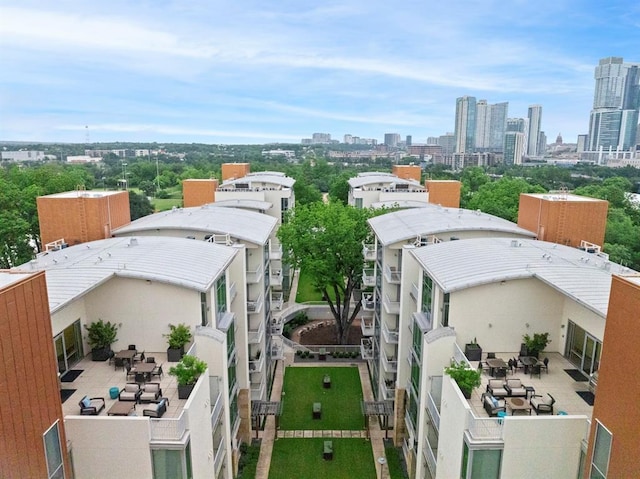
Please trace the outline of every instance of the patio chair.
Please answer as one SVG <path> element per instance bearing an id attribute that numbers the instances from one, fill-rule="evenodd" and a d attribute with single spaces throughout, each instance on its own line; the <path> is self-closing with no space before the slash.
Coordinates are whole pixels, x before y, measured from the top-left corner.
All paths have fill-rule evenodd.
<path id="1" fill-rule="evenodd" d="M 162 367 L 163 363 L 161 363 L 153 369 L 153 370 L 150 374 L 151 377 L 156 376 L 159 378 L 161 378 L 163 374 L 163 370 Z"/>
<path id="2" fill-rule="evenodd" d="M 128 363 L 128 362 L 125 363 L 126 373 L 126 379 L 129 380 L 130 376 L 133 378 L 135 378 L 137 372 L 135 367 L 130 366 Z"/>
<path id="3" fill-rule="evenodd" d="M 88 396 L 84 396 L 80 402 L 79 400 L 79 405 L 81 409 L 80 415 L 98 415 L 105 407 L 105 399 L 102 397 L 95 397 L 89 398 Z"/>
<path id="4" fill-rule="evenodd" d="M 128 350 L 138 351 L 137 350 L 136 346 L 135 344 L 131 344 L 128 346 Z"/>
<path id="5" fill-rule="evenodd" d="M 126 359 L 118 357 L 115 357 L 114 360 L 114 369 L 124 369 L 128 362 Z"/>
<path id="6" fill-rule="evenodd" d="M 533 395 L 530 400 L 530 403 L 536 414 L 553 414 L 553 407 L 555 400 L 551 395 L 547 393 L 548 398 L 544 398 L 540 395 Z"/>
<path id="7" fill-rule="evenodd" d="M 508 396 L 508 392 L 505 386 L 505 382 L 500 379 L 490 379 L 488 382 L 486 392 L 490 394 L 494 397 L 504 397 Z"/>
<path id="8" fill-rule="evenodd" d="M 145 354 L 143 350 L 142 352 L 138 353 L 136 353 L 133 357 L 133 362 L 140 362 L 144 361 L 145 357 Z"/>
<path id="9" fill-rule="evenodd" d="M 488 354 L 487 352 L 487 356 L 486 359 L 496 359 L 496 354 L 493 352 L 489 352 Z"/>
<path id="10" fill-rule="evenodd" d="M 111 365 L 114 363 L 115 353 L 113 350 L 110 350 L 108 356 L 108 364 Z"/>
<path id="11" fill-rule="evenodd" d="M 537 375 L 540 379 L 541 375 L 542 364 L 540 363 L 532 365 L 529 369 L 530 373 L 530 378 L 531 378 L 535 375 Z"/>
<path id="12" fill-rule="evenodd" d="M 515 378 L 513 379 L 508 379 L 506 382 L 505 388 L 508 392 L 510 397 L 527 397 L 527 392 L 524 385 L 522 384 L 520 379 Z"/>
<path id="13" fill-rule="evenodd" d="M 164 414 L 166 412 L 168 401 L 166 398 L 161 398 L 160 400 L 147 406 L 143 410 L 143 416 L 147 416 L 153 418 L 161 418 Z"/>
<path id="14" fill-rule="evenodd" d="M 483 406 L 491 418 L 492 417 L 497 416 L 499 412 L 506 412 L 506 404 L 505 400 L 494 397 L 491 394 L 485 393 L 482 396 Z"/>
<path id="15" fill-rule="evenodd" d="M 142 386 L 142 392 L 139 398 L 140 402 L 150 402 L 159 400 L 162 395 L 162 391 L 160 387 L 160 383 L 147 383 Z"/>
<path id="16" fill-rule="evenodd" d="M 120 392 L 118 398 L 121 401 L 130 401 L 139 402 L 139 398 L 142 392 L 139 384 L 135 383 L 127 383 L 124 388 Z"/>
<path id="17" fill-rule="evenodd" d="M 155 357 L 146 357 L 146 363 L 155 363 Z"/>
<path id="18" fill-rule="evenodd" d="M 548 374 L 549 371 L 548 366 L 549 362 L 549 358 L 547 357 L 546 356 L 543 360 L 543 365 L 541 365 L 541 368 L 544 369 L 547 374 Z"/>

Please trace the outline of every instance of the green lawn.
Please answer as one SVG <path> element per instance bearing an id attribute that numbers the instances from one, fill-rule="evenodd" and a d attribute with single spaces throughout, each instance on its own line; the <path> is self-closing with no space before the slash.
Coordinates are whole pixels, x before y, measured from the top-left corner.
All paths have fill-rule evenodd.
<path id="1" fill-rule="evenodd" d="M 165 199 L 160 199 L 156 198 L 151 201 L 152 205 L 157 212 L 169 210 L 175 206 L 180 208 L 182 204 L 182 199 L 169 198 Z"/>
<path id="2" fill-rule="evenodd" d="M 323 460 L 323 445 L 326 438 L 295 439 L 282 438 L 275 441 L 270 465 L 269 479 L 370 479 L 376 477 L 376 472 L 371 443 L 363 439 L 355 439 L 333 438 L 333 460 Z"/>
<path id="3" fill-rule="evenodd" d="M 387 466 L 389 470 L 389 474 L 391 479 L 406 479 L 407 477 L 402 466 L 399 449 L 394 447 L 385 447 L 385 454 L 387 461 Z"/>
<path id="4" fill-rule="evenodd" d="M 279 425 L 281 430 L 360 430 L 364 429 L 364 421 L 361 411 L 361 403 L 363 396 L 357 367 L 287 367 L 285 371 L 282 400 L 283 410 Z M 322 407 L 322 416 L 320 420 L 312 418 L 313 402 L 320 402 Z M 326 373 L 331 376 L 331 388 L 327 389 L 323 388 L 323 379 Z"/>
<path id="5" fill-rule="evenodd" d="M 308 276 L 303 269 L 301 270 L 299 276 L 298 283 L 298 287 L 296 297 L 296 302 L 298 303 L 323 301 L 322 294 L 314 288 Z M 335 296 L 331 290 L 329 293 L 331 298 L 334 300 Z"/>

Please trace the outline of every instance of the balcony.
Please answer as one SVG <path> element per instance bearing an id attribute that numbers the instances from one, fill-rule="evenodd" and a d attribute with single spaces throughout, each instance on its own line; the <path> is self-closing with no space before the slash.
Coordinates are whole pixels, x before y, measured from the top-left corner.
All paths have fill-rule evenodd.
<path id="1" fill-rule="evenodd" d="M 283 293 L 281 292 L 272 292 L 271 295 L 271 309 L 274 311 L 278 311 L 282 310 L 283 304 L 284 303 L 283 298 Z"/>
<path id="2" fill-rule="evenodd" d="M 374 311 L 375 309 L 375 304 L 374 297 L 373 293 L 363 293 L 362 296 L 361 302 L 363 311 Z"/>
<path id="3" fill-rule="evenodd" d="M 233 244 L 233 242 L 229 234 L 211 234 L 213 235 L 208 235 L 208 237 L 204 240 L 206 241 L 217 244 L 221 244 L 229 246 Z"/>
<path id="4" fill-rule="evenodd" d="M 263 297 L 261 293 L 255 300 L 248 300 L 247 303 L 247 312 L 250 314 L 257 314 L 261 312 L 263 304 Z"/>
<path id="5" fill-rule="evenodd" d="M 249 373 L 261 373 L 264 367 L 265 361 L 265 355 L 259 353 L 249 360 Z"/>
<path id="6" fill-rule="evenodd" d="M 428 393 L 427 398 L 427 408 L 429 415 L 436 430 L 439 430 L 440 418 L 439 405 L 437 405 L 431 393 Z"/>
<path id="7" fill-rule="evenodd" d="M 382 388 L 383 395 L 385 400 L 391 400 L 391 401 L 395 400 L 395 388 L 386 386 Z"/>
<path id="8" fill-rule="evenodd" d="M 416 302 L 416 303 L 420 302 L 420 297 L 418 285 L 416 283 L 412 282 L 410 288 L 410 292 L 409 290 L 410 295 Z"/>
<path id="9" fill-rule="evenodd" d="M 363 254 L 365 261 L 375 261 L 376 259 L 376 252 L 375 245 L 373 244 L 364 244 L 363 247 Z"/>
<path id="10" fill-rule="evenodd" d="M 282 251 L 282 245 L 273 245 L 272 243 L 269 255 L 271 260 L 281 260 L 283 252 Z"/>
<path id="11" fill-rule="evenodd" d="M 210 392 L 212 408 L 211 409 L 211 423 L 214 430 L 215 426 L 220 418 L 223 408 L 224 403 L 222 394 L 220 388 L 220 378 L 216 377 L 210 377 Z"/>
<path id="12" fill-rule="evenodd" d="M 431 474 L 431 477 L 436 477 L 436 467 L 437 461 L 434 452 L 429 443 L 428 439 L 424 441 L 423 454 L 429 470 Z"/>
<path id="13" fill-rule="evenodd" d="M 383 305 L 386 312 L 390 314 L 399 314 L 400 308 L 400 302 L 391 300 L 388 294 L 387 295 L 386 293 L 383 301 Z"/>
<path id="14" fill-rule="evenodd" d="M 368 287 L 374 287 L 376 283 L 375 280 L 375 270 L 370 268 L 368 269 L 364 269 L 363 271 L 362 278 L 362 282 L 363 286 Z"/>
<path id="15" fill-rule="evenodd" d="M 502 424 L 500 419 L 494 418 L 480 418 L 475 416 L 472 411 L 469 411 L 469 433 L 472 438 L 478 440 L 502 440 Z"/>
<path id="16" fill-rule="evenodd" d="M 397 329 L 394 330 L 389 328 L 389 327 L 385 321 L 382 321 L 382 329 L 384 341 L 388 344 L 398 344 L 399 337 L 399 333 Z"/>
<path id="17" fill-rule="evenodd" d="M 246 280 L 247 284 L 254 284 L 259 283 L 262 278 L 263 274 L 263 270 L 262 265 L 260 265 L 254 270 L 247 270 L 246 273 Z"/>
<path id="18" fill-rule="evenodd" d="M 389 373 L 393 373 L 397 372 L 397 364 L 398 364 L 396 356 L 392 354 L 388 354 L 382 347 L 382 365 L 385 372 Z"/>
<path id="19" fill-rule="evenodd" d="M 270 285 L 273 286 L 277 287 L 281 287 L 283 283 L 283 279 L 282 270 L 272 270 L 270 276 Z"/>
<path id="20" fill-rule="evenodd" d="M 272 337 L 272 342 L 269 349 L 270 357 L 274 360 L 280 360 L 284 359 L 284 347 L 281 341 L 276 341 L 276 337 Z"/>
<path id="21" fill-rule="evenodd" d="M 251 399 L 255 401 L 256 400 L 263 400 L 265 395 L 266 387 L 266 382 L 264 378 L 264 375 L 260 375 L 260 382 L 252 383 L 250 384 L 251 394 Z"/>
<path id="22" fill-rule="evenodd" d="M 231 304 L 236 297 L 237 295 L 237 287 L 235 282 L 233 282 L 229 287 L 229 304 Z"/>
<path id="23" fill-rule="evenodd" d="M 156 419 L 150 419 L 151 441 L 177 441 L 181 440 L 187 429 L 187 417 L 183 410 L 178 418 Z"/>
<path id="24" fill-rule="evenodd" d="M 225 453 L 225 442 L 222 437 L 216 449 L 215 447 L 214 464 L 214 470 L 217 475 L 221 468 L 224 461 Z"/>
<path id="25" fill-rule="evenodd" d="M 374 333 L 374 321 L 373 317 L 362 317 L 361 320 L 361 325 L 362 335 L 365 336 L 372 336 Z"/>
<path id="26" fill-rule="evenodd" d="M 284 324 L 281 317 L 276 319 L 272 319 L 270 327 L 271 327 L 271 335 L 282 335 L 283 328 Z"/>
<path id="27" fill-rule="evenodd" d="M 391 266 L 386 266 L 384 269 L 384 276 L 388 283 L 395 284 L 400 284 L 401 278 L 401 270 L 399 270 L 395 267 Z"/>
<path id="28" fill-rule="evenodd" d="M 264 337 L 265 325 L 264 321 L 260 320 L 257 327 L 250 327 L 248 331 L 248 343 L 253 344 L 257 344 L 261 343 Z"/>
<path id="29" fill-rule="evenodd" d="M 361 355 L 363 359 L 374 359 L 374 344 L 372 338 L 362 338 L 360 348 Z"/>

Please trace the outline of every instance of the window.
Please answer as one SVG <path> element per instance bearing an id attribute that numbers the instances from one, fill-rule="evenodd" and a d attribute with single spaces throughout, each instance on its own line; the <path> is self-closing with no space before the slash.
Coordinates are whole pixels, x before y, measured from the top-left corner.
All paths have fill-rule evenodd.
<path id="1" fill-rule="evenodd" d="M 355 198 L 355 207 L 360 209 L 363 208 L 363 198 Z"/>
<path id="2" fill-rule="evenodd" d="M 208 308 L 207 294 L 205 293 L 201 293 L 201 325 L 206 327 L 209 323 L 208 318 L 208 312 L 209 306 Z"/>
<path id="3" fill-rule="evenodd" d="M 446 292 L 443 296 L 443 304 L 441 322 L 441 326 L 446 327 L 448 326 L 449 310 L 450 298 L 450 294 Z"/>
<path id="4" fill-rule="evenodd" d="M 289 208 L 289 200 L 290 199 L 282 197 L 284 198 L 281 198 L 281 222 L 284 224 L 286 221 L 286 214 Z"/>
<path id="5" fill-rule="evenodd" d="M 218 316 L 223 313 L 227 312 L 227 302 L 226 279 L 226 274 L 223 274 L 216 282 L 216 309 Z"/>
<path id="6" fill-rule="evenodd" d="M 190 444 L 188 442 L 185 449 L 151 449 L 152 457 L 153 479 L 192 479 L 192 470 Z"/>
<path id="7" fill-rule="evenodd" d="M 423 277 L 422 292 L 422 300 L 421 304 L 422 308 L 422 312 L 426 313 L 429 318 L 431 318 L 432 310 L 432 304 L 433 282 L 430 276 L 424 273 Z"/>
<path id="8" fill-rule="evenodd" d="M 502 449 L 471 449 L 465 440 L 464 445 L 460 479 L 499 479 L 501 465 Z"/>
<path id="9" fill-rule="evenodd" d="M 58 422 L 56 421 L 43 435 L 45 455 L 47 464 L 48 478 L 53 479 L 63 479 L 65 475 L 64 470 L 64 466 L 62 456 L 62 451 L 58 427 Z"/>
<path id="10" fill-rule="evenodd" d="M 591 469 L 590 478 L 595 479 L 605 479 L 607 476 L 610 454 L 611 450 L 612 434 L 597 420 L 592 460 L 591 458 Z"/>
<path id="11" fill-rule="evenodd" d="M 411 359 L 411 383 L 417 395 L 420 391 L 420 376 L 421 368 L 419 363 L 414 356 Z"/>

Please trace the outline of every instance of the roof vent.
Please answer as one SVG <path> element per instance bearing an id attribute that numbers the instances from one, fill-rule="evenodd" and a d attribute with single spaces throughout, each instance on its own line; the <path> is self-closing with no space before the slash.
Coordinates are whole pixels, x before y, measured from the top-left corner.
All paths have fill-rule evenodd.
<path id="1" fill-rule="evenodd" d="M 138 245 L 138 241 L 137 238 L 130 238 L 128 245 L 129 246 L 136 246 Z"/>
<path id="2" fill-rule="evenodd" d="M 510 243 L 511 247 L 516 247 L 520 246 L 519 242 L 517 241 L 519 240 L 513 239 Z"/>

